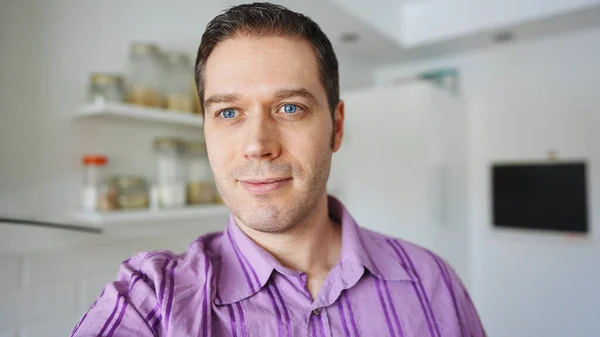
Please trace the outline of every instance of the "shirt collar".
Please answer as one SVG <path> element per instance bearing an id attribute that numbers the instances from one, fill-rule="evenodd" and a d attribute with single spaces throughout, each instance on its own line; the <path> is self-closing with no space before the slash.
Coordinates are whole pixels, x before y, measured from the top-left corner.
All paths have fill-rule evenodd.
<path id="1" fill-rule="evenodd" d="M 269 253 L 254 242 L 238 228 L 232 215 L 230 215 L 228 223 L 222 238 L 220 250 L 220 274 L 217 284 L 218 294 L 216 300 L 216 304 L 227 304 L 234 303 L 251 296 L 257 292 L 266 284 L 274 270 L 288 276 L 299 277 L 300 272 L 284 267 Z M 405 266 L 394 261 L 398 260 L 390 252 L 383 236 L 360 228 L 356 222 L 340 201 L 330 195 L 328 199 L 329 217 L 342 225 L 342 246 L 340 256 L 340 262 L 333 269 L 337 268 L 344 283 L 348 288 L 357 283 L 365 268 L 376 277 L 385 280 L 411 280 L 412 272 Z M 384 262 L 375 263 L 375 260 Z M 388 263 L 393 260 L 393 264 Z"/>
<path id="2" fill-rule="evenodd" d="M 329 213 L 329 217 L 342 225 L 342 247 L 340 257 L 340 263 L 343 275 L 345 274 L 344 269 L 348 264 L 357 265 L 365 268 L 373 275 L 381 279 L 393 281 L 409 280 L 413 279 L 414 275 L 406 266 L 398 262 L 398 258 L 394 254 L 383 235 L 361 228 L 354 219 L 349 212 L 339 200 L 331 196 L 328 201 Z"/>

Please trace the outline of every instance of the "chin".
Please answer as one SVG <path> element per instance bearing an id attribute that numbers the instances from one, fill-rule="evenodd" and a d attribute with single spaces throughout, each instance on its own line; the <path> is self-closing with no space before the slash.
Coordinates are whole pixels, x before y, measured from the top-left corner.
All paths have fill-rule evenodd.
<path id="1" fill-rule="evenodd" d="M 285 219 L 290 210 L 279 202 L 274 200 L 256 200 L 252 202 L 246 203 L 247 206 L 242 208 L 238 217 L 248 227 L 261 232 L 278 232 L 286 229 L 289 225 Z"/>
<path id="2" fill-rule="evenodd" d="M 271 233 L 280 233 L 288 231 L 301 224 L 314 210 L 323 190 L 317 189 L 310 189 L 306 191 L 288 186 L 289 187 L 265 194 L 251 194 L 244 190 L 230 191 L 233 193 L 222 193 L 223 200 L 230 209 L 233 215 L 242 222 L 244 226 L 260 232 Z"/>

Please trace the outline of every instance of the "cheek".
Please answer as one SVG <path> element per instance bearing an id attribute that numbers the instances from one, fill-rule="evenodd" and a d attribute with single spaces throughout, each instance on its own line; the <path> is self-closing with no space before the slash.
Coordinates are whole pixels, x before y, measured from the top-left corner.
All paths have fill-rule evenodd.
<path id="1" fill-rule="evenodd" d="M 224 172 L 222 170 L 226 165 L 226 163 L 230 161 L 229 158 L 231 155 L 228 150 L 232 148 L 223 140 L 227 138 L 220 137 L 216 135 L 206 135 L 205 133 L 205 138 L 209 160 L 211 166 L 214 172 L 213 173 L 217 176 Z"/>
<path id="2" fill-rule="evenodd" d="M 322 164 L 323 158 L 325 156 L 331 151 L 331 130 L 321 127 L 307 128 L 304 132 L 298 132 L 298 130 L 294 130 L 284 136 L 286 149 L 301 165 L 306 166 L 305 169 L 314 170 L 314 166 Z"/>

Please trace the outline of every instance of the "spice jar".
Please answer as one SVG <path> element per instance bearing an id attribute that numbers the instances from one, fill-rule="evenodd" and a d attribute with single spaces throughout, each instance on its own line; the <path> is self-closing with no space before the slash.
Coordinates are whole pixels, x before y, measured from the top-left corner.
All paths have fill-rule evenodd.
<path id="1" fill-rule="evenodd" d="M 189 84 L 193 76 L 193 68 L 187 55 L 183 53 L 171 51 L 165 55 L 164 75 L 162 81 L 162 90 L 164 97 L 164 107 L 169 110 L 191 113 L 194 110 L 193 93 L 190 89 Z"/>
<path id="2" fill-rule="evenodd" d="M 94 103 L 99 104 L 107 102 L 122 102 L 124 97 L 123 79 L 120 75 L 104 73 L 92 73 L 89 80 L 87 101 L 90 103 Z"/>
<path id="3" fill-rule="evenodd" d="M 157 191 L 158 201 L 159 206 L 167 208 L 181 206 L 185 205 L 185 192 L 184 165 L 181 153 L 182 141 L 176 138 L 156 138 L 153 145 L 153 149 L 156 160 L 156 165 L 154 181 L 154 186 Z"/>
<path id="4" fill-rule="evenodd" d="M 82 161 L 84 168 L 84 179 L 82 193 L 81 208 L 85 211 L 92 212 L 98 210 L 109 210 L 117 208 L 115 195 L 107 190 L 105 182 L 105 173 L 108 160 L 106 156 L 89 154 L 83 156 Z"/>
<path id="5" fill-rule="evenodd" d="M 118 208 L 123 209 L 132 209 L 147 208 L 149 204 L 149 189 L 147 181 L 143 177 L 133 176 L 113 176 L 108 182 L 108 189 L 112 191 L 116 194 L 116 199 Z"/>
<path id="6" fill-rule="evenodd" d="M 160 93 L 160 85 L 163 68 L 162 59 L 159 48 L 155 45 L 146 43 L 133 43 L 130 48 L 130 67 L 129 71 L 127 99 L 128 103 L 151 107 L 160 107 L 162 104 L 162 97 Z"/>
<path id="7" fill-rule="evenodd" d="M 207 155 L 204 141 L 197 141 L 195 142 L 190 142 L 185 145 L 185 151 L 187 162 L 187 174 L 188 178 L 187 183 L 187 198 L 188 204 L 193 204 L 214 203 L 216 198 L 216 189 L 214 183 L 214 179 Z"/>

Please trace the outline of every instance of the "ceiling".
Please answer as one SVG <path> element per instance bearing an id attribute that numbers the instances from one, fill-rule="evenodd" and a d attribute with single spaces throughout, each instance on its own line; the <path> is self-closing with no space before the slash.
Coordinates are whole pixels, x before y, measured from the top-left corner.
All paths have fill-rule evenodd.
<path id="1" fill-rule="evenodd" d="M 30 8 L 32 12 L 43 12 L 39 18 L 23 12 L 23 20 L 46 20 L 41 26 L 48 28 L 43 32 L 49 42 L 53 38 L 92 42 L 99 48 L 110 48 L 112 54 L 119 58 L 126 54 L 131 41 L 153 41 L 168 49 L 179 49 L 195 55 L 202 35 L 208 22 L 231 5 L 248 2 L 239 0 L 138 0 L 115 0 L 93 1 L 67 0 L 37 1 L 33 0 L 20 7 Z M 377 67 L 422 58 L 427 58 L 492 45 L 496 31 L 483 31 L 411 48 L 402 47 L 399 41 L 383 33 L 371 24 L 348 11 L 346 4 L 356 1 L 366 8 L 360 0 L 271 0 L 292 10 L 304 13 L 318 23 L 331 40 L 346 76 L 354 76 L 351 82 L 366 76 Z M 600 6 L 595 9 L 569 13 L 556 18 L 506 27 L 512 31 L 517 39 L 531 38 L 599 24 Z M 381 6 L 399 4 L 429 4 L 424 0 L 375 0 L 369 5 L 378 6 L 373 13 L 384 13 Z M 348 44 L 341 42 L 341 36 L 345 33 L 356 33 L 359 37 L 358 41 Z M 55 30 L 55 35 L 50 34 L 51 30 Z"/>
<path id="2" fill-rule="evenodd" d="M 350 14 L 342 8 L 326 0 L 272 0 L 272 2 L 285 6 L 292 10 L 303 13 L 313 19 L 327 35 L 333 44 L 340 63 L 345 64 L 359 64 L 363 66 L 375 66 L 393 62 L 402 54 L 402 48 L 390 38 L 386 37 L 379 33 L 367 23 Z M 145 1 L 148 5 L 141 9 L 138 2 L 135 6 L 129 1 L 118 2 L 111 1 L 120 13 L 135 14 L 140 22 L 140 27 L 144 27 L 144 31 L 134 32 L 134 38 L 139 39 L 145 36 L 152 36 L 163 44 L 170 44 L 176 47 L 192 52 L 196 51 L 202 34 L 207 23 L 218 14 L 232 5 L 250 2 L 235 0 L 170 0 L 168 8 L 161 0 Z M 343 33 L 356 33 L 360 37 L 357 42 L 350 44 L 342 43 L 340 38 Z M 148 17 L 152 18 L 156 30 L 149 29 L 145 23 Z M 156 15 L 156 8 L 160 8 L 160 17 Z M 106 2 L 100 2 L 105 4 L 101 7 L 106 7 Z M 168 29 L 161 29 L 168 25 Z M 177 18 L 175 23 L 173 17 Z"/>

